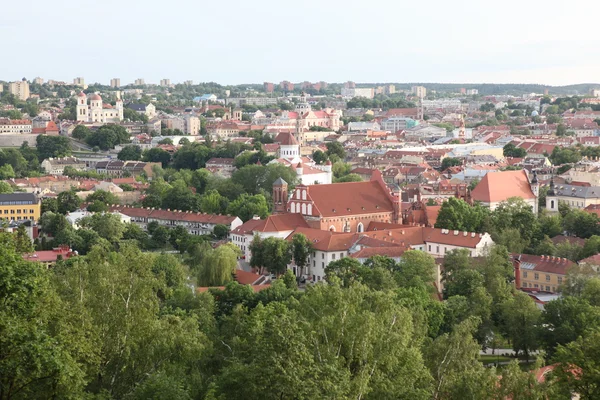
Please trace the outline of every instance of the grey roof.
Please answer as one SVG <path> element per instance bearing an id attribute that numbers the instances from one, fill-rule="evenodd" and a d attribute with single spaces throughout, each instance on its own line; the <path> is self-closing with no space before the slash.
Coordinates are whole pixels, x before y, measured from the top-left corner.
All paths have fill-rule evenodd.
<path id="1" fill-rule="evenodd" d="M 272 184 L 277 185 L 283 185 L 283 184 L 287 185 L 287 182 L 280 177 Z"/>
<path id="2" fill-rule="evenodd" d="M 144 104 L 129 104 L 127 107 L 130 109 L 137 111 L 146 111 L 146 105 Z"/>
<path id="3" fill-rule="evenodd" d="M 31 204 L 35 204 L 38 202 L 36 194 L 31 193 L 13 193 L 11 194 L 0 194 L 0 204 L 6 205 Z"/>
<path id="4" fill-rule="evenodd" d="M 600 186 L 579 186 L 564 184 L 555 185 L 554 191 L 556 196 L 570 197 L 577 198 L 582 198 L 586 199 L 591 198 L 600 198 Z"/>

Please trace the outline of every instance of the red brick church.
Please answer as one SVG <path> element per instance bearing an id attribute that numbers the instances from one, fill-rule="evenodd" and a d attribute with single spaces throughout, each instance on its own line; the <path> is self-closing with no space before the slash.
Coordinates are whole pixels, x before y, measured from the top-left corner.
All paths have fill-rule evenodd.
<path id="1" fill-rule="evenodd" d="M 370 181 L 313 185 L 309 186 L 300 184 L 296 186 L 292 193 L 288 193 L 288 184 L 280 178 L 273 184 L 274 213 L 280 213 L 301 214 L 311 228 L 341 232 L 364 232 L 371 221 L 398 224 L 402 224 L 401 205 L 401 195 L 391 193 L 384 181 L 380 171 L 376 170 L 372 174 Z"/>

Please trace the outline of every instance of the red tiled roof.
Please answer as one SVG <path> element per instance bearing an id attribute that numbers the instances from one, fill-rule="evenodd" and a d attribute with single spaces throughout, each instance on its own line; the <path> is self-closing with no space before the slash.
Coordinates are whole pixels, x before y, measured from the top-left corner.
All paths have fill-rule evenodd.
<path id="1" fill-rule="evenodd" d="M 395 258 L 399 257 L 409 248 L 400 246 L 392 246 L 390 247 L 367 247 L 362 249 L 357 252 L 349 255 L 353 258 L 367 258 L 372 257 L 377 255 L 381 256 L 385 256 Z"/>
<path id="2" fill-rule="evenodd" d="M 518 171 L 488 172 L 471 193 L 473 200 L 484 202 L 500 202 L 512 197 L 520 197 L 524 199 L 534 199 L 535 197 L 532 191 L 525 170 Z"/>
<path id="3" fill-rule="evenodd" d="M 281 145 L 298 145 L 298 143 L 294 135 L 288 132 L 280 132 L 274 140 L 276 142 L 280 144 Z"/>
<path id="4" fill-rule="evenodd" d="M 279 232 L 292 231 L 299 227 L 309 227 L 302 215 L 298 214 L 277 214 L 268 216 L 266 219 L 251 219 L 233 230 L 232 233 L 239 234 L 249 234 L 253 232 Z"/>
<path id="5" fill-rule="evenodd" d="M 529 270 L 565 275 L 570 267 L 576 265 L 576 263 L 565 258 L 550 256 L 541 256 L 526 254 L 513 254 L 513 259 L 520 259 L 521 263 L 521 271 Z M 523 264 L 530 264 L 533 268 L 525 268 Z"/>
<path id="6" fill-rule="evenodd" d="M 339 233 L 316 229 L 310 228 L 298 228 L 285 239 L 291 241 L 294 236 L 298 234 L 303 234 L 310 240 L 314 249 L 322 251 L 338 251 L 349 250 L 359 237 L 357 233 Z"/>

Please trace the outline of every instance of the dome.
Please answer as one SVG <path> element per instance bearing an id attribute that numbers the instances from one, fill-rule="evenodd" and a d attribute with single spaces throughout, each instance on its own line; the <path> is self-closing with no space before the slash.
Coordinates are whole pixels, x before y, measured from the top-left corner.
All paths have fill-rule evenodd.
<path id="1" fill-rule="evenodd" d="M 99 94 L 95 94 L 89 99 L 94 100 L 100 100 L 100 101 L 102 100 L 101 96 L 97 95 Z"/>
<path id="2" fill-rule="evenodd" d="M 325 165 L 329 165 L 328 166 L 332 165 L 332 162 L 328 159 L 325 163 Z"/>
<path id="3" fill-rule="evenodd" d="M 538 111 L 534 110 L 533 112 L 532 110 L 531 116 L 534 117 L 539 115 Z"/>
<path id="4" fill-rule="evenodd" d="M 80 91 L 78 95 L 78 97 L 86 97 L 85 93 L 82 92 L 84 91 Z"/>

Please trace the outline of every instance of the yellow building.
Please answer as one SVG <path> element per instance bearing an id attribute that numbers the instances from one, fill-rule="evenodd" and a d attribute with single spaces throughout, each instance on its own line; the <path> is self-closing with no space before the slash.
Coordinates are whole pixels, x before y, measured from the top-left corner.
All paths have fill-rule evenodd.
<path id="1" fill-rule="evenodd" d="M 26 80 L 21 80 L 23 81 L 18 81 L 9 83 L 9 92 L 17 97 L 17 99 L 24 101 L 30 97 L 30 93 L 29 84 Z"/>
<path id="2" fill-rule="evenodd" d="M 559 286 L 565 282 L 567 270 L 576 264 L 573 261 L 563 258 L 551 256 L 542 256 L 522 254 L 514 255 L 513 261 L 515 272 L 515 281 L 517 289 L 522 289 L 554 293 L 558 291 Z"/>
<path id="3" fill-rule="evenodd" d="M 41 202 L 34 193 L 13 193 L 11 194 L 0 194 L 0 217 L 6 220 L 11 221 L 27 220 L 38 221 L 41 214 Z"/>

